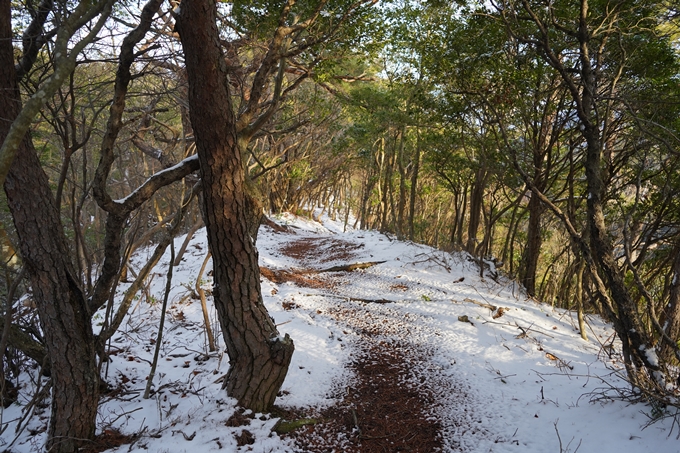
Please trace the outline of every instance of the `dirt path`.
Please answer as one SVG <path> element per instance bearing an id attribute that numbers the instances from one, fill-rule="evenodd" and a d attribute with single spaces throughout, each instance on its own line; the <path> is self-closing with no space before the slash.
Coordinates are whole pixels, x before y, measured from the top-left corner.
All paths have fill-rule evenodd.
<path id="1" fill-rule="evenodd" d="M 348 451 L 364 453 L 385 452 L 437 452 L 443 450 L 441 426 L 433 414 L 438 392 L 426 372 L 429 368 L 428 359 L 432 354 L 424 347 L 414 344 L 408 333 L 408 316 L 385 307 L 377 311 L 368 303 L 354 302 L 340 298 L 338 303 L 331 305 L 322 315 L 330 317 L 357 334 L 356 354 L 348 365 L 353 374 L 349 387 L 337 389 L 340 403 L 317 414 L 290 411 L 289 418 L 308 417 L 312 416 L 319 419 L 319 423 L 309 425 L 290 434 L 300 452 L 317 452 Z M 340 261 L 351 262 L 360 245 L 328 237 L 311 237 L 298 240 L 282 247 L 281 252 L 297 260 L 302 268 L 322 268 L 325 262 Z M 342 294 L 342 286 L 349 273 L 315 274 L 304 271 L 274 271 L 263 268 L 262 275 L 277 283 L 292 282 L 298 285 L 325 290 L 331 298 Z M 359 277 L 353 273 L 351 278 Z"/>

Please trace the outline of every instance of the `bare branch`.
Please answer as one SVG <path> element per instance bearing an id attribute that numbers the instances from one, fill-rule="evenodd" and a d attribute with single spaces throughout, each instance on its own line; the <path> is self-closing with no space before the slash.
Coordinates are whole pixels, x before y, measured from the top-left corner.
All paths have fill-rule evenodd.
<path id="1" fill-rule="evenodd" d="M 132 75 L 130 70 L 135 58 L 134 48 L 144 37 L 150 28 L 153 18 L 160 7 L 162 0 L 149 0 L 142 11 L 139 25 L 128 34 L 123 41 L 121 48 L 116 76 L 113 101 L 111 106 L 105 134 L 102 141 L 100 161 L 96 170 L 93 185 L 93 193 L 98 205 L 108 213 L 117 208 L 106 189 L 106 182 L 115 158 L 113 149 L 119 133 L 123 126 L 122 117 L 125 108 L 127 91 Z"/>
<path id="2" fill-rule="evenodd" d="M 53 95 L 75 68 L 77 57 L 89 43 L 93 41 L 103 26 L 111 12 L 114 0 L 100 0 L 93 4 L 89 1 L 80 3 L 76 9 L 65 21 L 58 30 L 55 46 L 55 66 L 54 71 L 31 98 L 27 100 L 20 112 L 13 122 L 11 127 L 0 148 L 0 183 L 4 183 L 19 146 L 25 135 L 30 128 L 33 120 L 48 99 Z M 84 38 L 74 44 L 70 42 L 76 31 L 94 19 L 99 14 L 99 18 Z"/>
<path id="3" fill-rule="evenodd" d="M 23 51 L 22 57 L 15 66 L 18 78 L 20 79 L 29 72 L 36 60 L 39 52 L 46 42 L 56 34 L 56 29 L 46 33 L 42 31 L 49 15 L 53 8 L 53 0 L 42 0 L 31 22 L 24 32 L 22 39 Z"/>

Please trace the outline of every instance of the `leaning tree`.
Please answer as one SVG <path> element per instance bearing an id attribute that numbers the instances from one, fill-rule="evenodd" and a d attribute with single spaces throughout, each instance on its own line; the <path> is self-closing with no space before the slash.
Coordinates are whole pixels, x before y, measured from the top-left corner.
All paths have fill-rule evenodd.
<path id="1" fill-rule="evenodd" d="M 214 298 L 231 366 L 223 383 L 229 395 L 235 397 L 241 405 L 257 411 L 264 411 L 270 408 L 284 380 L 294 349 L 293 342 L 288 335 L 281 338 L 263 303 L 259 279 L 258 255 L 251 235 L 253 203 L 245 173 L 244 151 L 252 137 L 276 112 L 283 96 L 293 90 L 305 79 L 314 77 L 318 66 L 348 35 L 359 39 L 362 24 L 371 14 L 371 7 L 376 1 L 365 0 L 349 1 L 283 2 L 235 2 L 232 11 L 240 24 L 264 42 L 265 49 L 237 112 L 232 104 L 232 85 L 242 85 L 233 51 L 241 41 L 224 39 L 218 28 L 218 7 L 211 0 L 184 0 L 177 13 L 176 26 L 182 43 L 189 87 L 190 118 L 195 137 L 203 189 L 203 214 L 213 261 L 215 287 Z M 290 64 L 297 77 L 285 86 L 284 76 Z M 223 44 L 229 42 L 232 53 L 227 56 Z"/>

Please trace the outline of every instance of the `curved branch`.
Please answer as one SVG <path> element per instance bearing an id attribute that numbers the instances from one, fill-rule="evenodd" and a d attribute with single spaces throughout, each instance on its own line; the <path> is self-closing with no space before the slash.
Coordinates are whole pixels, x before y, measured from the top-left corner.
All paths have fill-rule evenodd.
<path id="1" fill-rule="evenodd" d="M 100 275 L 89 303 L 92 313 L 106 302 L 121 264 L 121 246 L 123 229 L 131 212 L 135 210 L 151 197 L 158 189 L 177 181 L 198 170 L 199 166 L 198 159 L 195 155 L 184 160 L 171 168 L 158 172 L 151 177 L 141 186 L 124 199 L 111 202 L 112 208 L 108 215 L 106 223 L 104 261 Z"/>
<path id="2" fill-rule="evenodd" d="M 152 197 L 155 192 L 161 188 L 179 180 L 192 173 L 198 171 L 199 167 L 198 155 L 193 155 L 186 158 L 177 164 L 169 168 L 159 171 L 146 180 L 143 184 L 130 194 L 123 199 L 114 201 L 114 203 L 123 206 L 126 212 L 131 212 L 136 209 Z"/>
<path id="3" fill-rule="evenodd" d="M 132 79 L 131 68 L 136 56 L 134 51 L 135 47 L 143 38 L 151 27 L 153 18 L 160 7 L 162 0 L 149 0 L 143 8 L 139 25 L 124 38 L 121 48 L 114 87 L 114 95 L 104 137 L 101 146 L 101 157 L 95 173 L 93 184 L 93 195 L 99 206 L 104 210 L 110 213 L 117 210 L 118 214 L 122 214 L 106 190 L 106 182 L 115 158 L 113 149 L 119 133 L 123 126 L 122 117 L 125 108 L 128 86 Z"/>
<path id="4" fill-rule="evenodd" d="M 43 28 L 54 5 L 52 0 L 42 0 L 31 22 L 24 32 L 22 37 L 23 53 L 21 58 L 15 66 L 17 77 L 20 79 L 29 72 L 36 60 L 39 52 L 46 42 L 56 34 L 56 29 L 47 33 L 43 33 Z"/>

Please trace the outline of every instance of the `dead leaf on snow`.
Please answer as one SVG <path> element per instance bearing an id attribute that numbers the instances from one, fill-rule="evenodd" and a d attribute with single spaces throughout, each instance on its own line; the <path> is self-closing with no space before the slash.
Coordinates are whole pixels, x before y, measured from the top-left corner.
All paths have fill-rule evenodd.
<path id="1" fill-rule="evenodd" d="M 469 323 L 474 326 L 474 324 L 470 321 L 468 316 L 466 315 L 462 315 L 457 317 L 460 322 L 464 322 Z"/>

